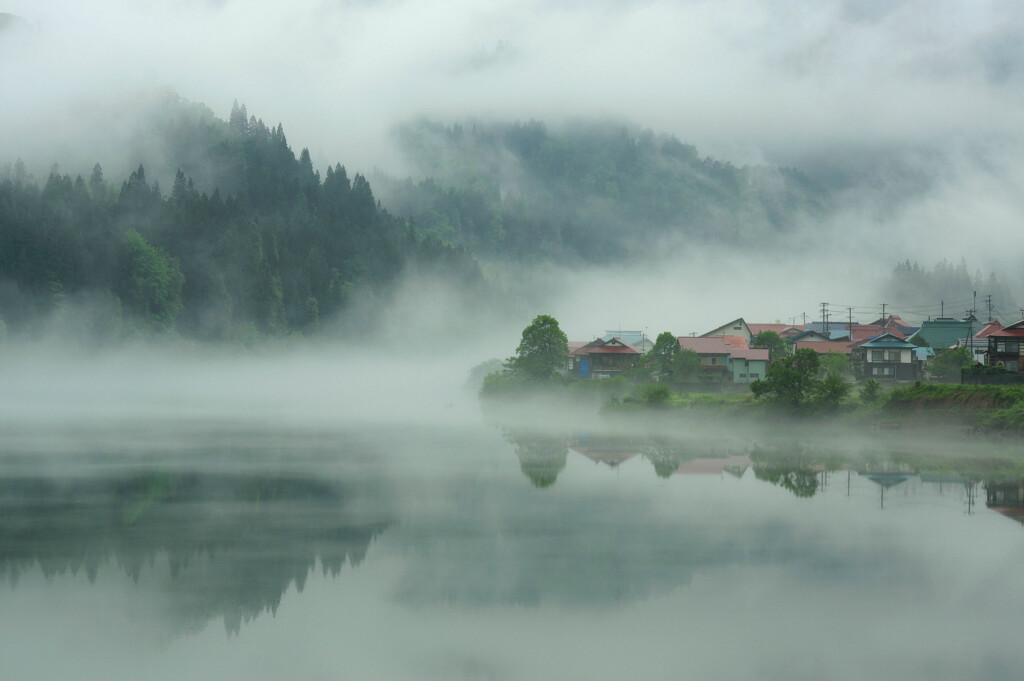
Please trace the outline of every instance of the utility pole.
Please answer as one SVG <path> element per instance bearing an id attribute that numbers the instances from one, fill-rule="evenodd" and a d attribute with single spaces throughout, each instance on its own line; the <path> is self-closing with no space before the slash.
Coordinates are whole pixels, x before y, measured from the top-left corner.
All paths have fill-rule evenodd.
<path id="1" fill-rule="evenodd" d="M 848 329 L 850 336 L 852 342 L 852 307 L 848 307 Z"/>
<path id="2" fill-rule="evenodd" d="M 988 293 L 987 298 L 988 316 L 987 321 L 992 321 L 993 318 L 992 313 L 992 295 Z"/>
<path id="3" fill-rule="evenodd" d="M 882 302 L 881 306 L 882 310 L 882 315 L 880 321 L 880 334 L 885 332 L 886 325 L 885 321 L 887 304 Z"/>
<path id="4" fill-rule="evenodd" d="M 806 312 L 802 312 L 802 324 L 805 328 L 806 330 Z M 1024 317 L 1024 313 L 1022 313 L 1022 317 Z"/>
<path id="5" fill-rule="evenodd" d="M 821 311 L 824 334 L 827 338 L 829 334 L 829 328 L 827 318 L 827 312 L 828 302 L 821 302 L 822 313 Z"/>

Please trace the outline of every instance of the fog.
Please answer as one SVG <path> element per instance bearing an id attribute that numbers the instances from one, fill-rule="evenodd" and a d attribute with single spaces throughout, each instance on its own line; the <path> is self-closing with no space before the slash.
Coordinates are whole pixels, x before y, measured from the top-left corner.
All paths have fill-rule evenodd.
<path id="1" fill-rule="evenodd" d="M 896 261 L 951 262 L 996 273 L 1013 290 L 1001 320 L 1023 301 L 1024 186 L 1024 9 L 1017 3 L 907 0 L 528 2 L 171 0 L 9 1 L 0 6 L 0 167 L 21 158 L 39 179 L 57 162 L 62 172 L 86 174 L 99 161 L 114 189 L 138 164 L 172 160 L 148 117 L 170 91 L 227 119 L 234 100 L 271 126 L 282 123 L 293 151 L 308 147 L 316 170 L 343 163 L 351 173 L 421 176 L 397 140 L 399 126 L 424 116 L 441 124 L 541 120 L 555 129 L 582 121 L 611 121 L 674 136 L 706 156 L 736 165 L 791 166 L 831 189 L 829 210 L 813 216 L 795 210 L 774 239 L 751 240 L 743 229 L 704 240 L 673 233 L 600 264 L 541 257 L 479 259 L 486 282 L 454 284 L 439 268 L 409 269 L 374 292 L 359 288 L 338 318 L 317 318 L 314 332 L 210 342 L 134 329 L 109 291 L 53 292 L 55 313 L 31 328 L 0 330 L 0 581 L 0 637 L 20 652 L 12 668 L 25 678 L 76 677 L 276 678 L 299 670 L 312 678 L 624 678 L 897 678 L 991 678 L 1021 666 L 1012 623 L 1024 583 L 1005 566 L 1020 562 L 1019 527 L 966 497 L 993 471 L 1018 484 L 1017 442 L 982 442 L 958 423 L 908 419 L 901 434 L 867 423 L 713 418 L 698 410 L 624 424 L 600 416 L 598 398 L 577 407 L 561 397 L 487 412 L 467 379 L 474 364 L 513 355 L 524 327 L 538 314 L 554 315 L 571 341 L 588 341 L 614 329 L 699 335 L 740 316 L 753 323 L 815 321 L 823 301 L 865 323 L 887 309 L 914 323 L 933 311 L 893 309 L 885 283 Z M 682 461 L 749 457 L 760 449 L 808 456 L 800 472 L 816 482 L 810 499 L 786 488 L 788 471 L 697 476 L 682 471 Z M 896 489 L 891 508 L 868 470 L 902 471 L 929 457 L 953 484 L 937 493 L 921 480 Z M 623 438 L 622 459 L 609 464 L 581 451 L 601 437 Z M 679 438 L 675 460 L 640 450 L 651 437 Z M 845 497 L 824 457 L 839 451 L 850 487 Z"/>
<path id="2" fill-rule="evenodd" d="M 0 162 L 22 157 L 42 177 L 55 161 L 67 172 L 85 172 L 98 160 L 115 181 L 157 152 L 140 117 L 167 89 L 208 106 L 223 119 L 236 99 L 269 124 L 283 123 L 293 149 L 309 148 L 319 169 L 340 161 L 354 171 L 411 172 L 390 136 L 396 125 L 422 115 L 441 121 L 615 119 L 674 135 L 706 154 L 728 162 L 793 166 L 846 187 L 838 210 L 823 223 L 800 224 L 768 262 L 757 253 L 688 254 L 680 243 L 658 249 L 642 267 L 626 271 L 572 272 L 553 282 L 556 306 L 579 310 L 564 290 L 578 283 L 581 298 L 594 281 L 645 292 L 658 285 L 682 294 L 677 313 L 639 309 L 626 317 L 612 304 L 609 317 L 570 323 L 579 338 L 615 325 L 699 332 L 739 315 L 764 321 L 786 320 L 830 300 L 867 308 L 884 302 L 871 283 L 907 257 L 929 267 L 943 258 L 996 272 L 1017 287 L 1024 201 L 1017 190 L 1024 179 L 1019 111 L 1024 99 L 1024 9 L 1009 1 L 973 3 L 834 1 L 813 4 L 743 0 L 674 3 L 458 2 L 216 2 L 10 2 L 0 9 L 21 18 L 0 28 L 0 84 L 6 100 L 0 115 Z M 748 286 L 781 272 L 788 274 L 756 300 Z M 703 295 L 684 298 L 697 281 Z"/>
<path id="3" fill-rule="evenodd" d="M 3 35 L 4 87 L 12 106 L 4 108 L 5 147 L 28 130 L 40 142 L 39 112 L 60 116 L 89 103 L 114 102 L 141 89 L 173 87 L 189 99 L 206 102 L 223 118 L 235 97 L 269 122 L 284 121 L 298 147 L 307 146 L 329 162 L 343 157 L 359 168 L 382 163 L 383 141 L 389 126 L 418 113 L 446 119 L 470 115 L 549 119 L 566 116 L 615 116 L 674 133 L 710 154 L 739 162 L 792 163 L 804 156 L 821 158 L 844 148 L 934 147 L 965 139 L 972 143 L 1019 138 L 1016 116 L 1021 100 L 1023 10 L 1014 2 L 960 3 L 845 1 L 814 3 L 731 0 L 719 3 L 617 2 L 588 3 L 507 1 L 498 3 L 301 1 L 287 5 L 260 1 L 184 2 L 108 0 L 85 7 L 69 0 L 40 3 L 9 0 L 4 10 L 24 18 L 27 26 Z"/>

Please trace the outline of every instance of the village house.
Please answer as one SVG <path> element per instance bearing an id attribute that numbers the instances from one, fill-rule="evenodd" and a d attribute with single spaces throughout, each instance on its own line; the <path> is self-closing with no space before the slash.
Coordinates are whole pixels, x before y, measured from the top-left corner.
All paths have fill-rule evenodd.
<path id="1" fill-rule="evenodd" d="M 581 378 L 609 378 L 631 368 L 643 353 L 628 343 L 617 337 L 606 339 L 597 339 L 586 344 L 571 343 L 570 347 L 568 371 L 569 375 Z"/>
<path id="2" fill-rule="evenodd" d="M 1024 319 L 999 330 L 995 330 L 988 334 L 988 349 L 987 364 L 994 366 L 1002 366 L 1009 372 L 1019 372 L 1024 371 Z"/>
<path id="3" fill-rule="evenodd" d="M 746 323 L 744 318 L 738 318 L 701 335 L 701 337 L 738 337 L 743 339 L 748 347 L 753 343 L 759 333 L 772 330 L 783 338 L 791 338 L 803 332 L 804 326 L 775 323 Z"/>
<path id="4" fill-rule="evenodd" d="M 971 319 L 959 320 L 947 317 L 940 317 L 933 320 L 923 321 L 919 330 L 915 335 L 916 339 L 921 340 L 927 345 L 934 348 L 949 348 L 955 345 L 958 339 L 973 335 L 973 329 L 980 326 L 977 320 Z"/>
<path id="5" fill-rule="evenodd" d="M 732 368 L 730 364 L 730 358 L 733 350 L 721 335 L 716 337 L 679 337 L 678 341 L 682 349 L 694 351 L 700 358 L 702 372 L 704 379 L 713 382 L 726 382 L 732 379 Z"/>
<path id="6" fill-rule="evenodd" d="M 737 383 L 748 383 L 765 377 L 769 363 L 769 349 L 731 348 L 729 362 L 732 373 L 732 382 Z"/>
<path id="7" fill-rule="evenodd" d="M 852 359 L 856 372 L 863 377 L 884 380 L 911 381 L 920 379 L 922 375 L 921 364 L 914 351 L 917 347 L 893 333 L 887 333 L 853 346 Z"/>

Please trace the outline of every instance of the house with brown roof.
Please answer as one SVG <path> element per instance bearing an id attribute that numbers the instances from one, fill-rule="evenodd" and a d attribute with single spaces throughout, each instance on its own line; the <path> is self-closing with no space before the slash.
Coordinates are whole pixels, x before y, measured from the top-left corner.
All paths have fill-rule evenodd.
<path id="1" fill-rule="evenodd" d="M 613 337 L 607 340 L 603 339 L 597 339 L 570 350 L 569 357 L 569 375 L 581 378 L 608 378 L 634 366 L 636 360 L 644 354 L 628 343 L 617 337 Z"/>

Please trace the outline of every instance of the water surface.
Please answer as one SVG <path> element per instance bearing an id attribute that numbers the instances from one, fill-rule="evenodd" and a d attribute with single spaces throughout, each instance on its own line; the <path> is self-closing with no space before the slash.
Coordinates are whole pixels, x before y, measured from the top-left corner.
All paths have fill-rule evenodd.
<path id="1" fill-rule="evenodd" d="M 1012 446 L 943 447 L 888 435 L 858 443 L 805 438 L 626 434 L 579 429 L 532 431 L 458 422 L 411 426 L 291 427 L 248 422 L 136 421 L 126 424 L 8 429 L 0 451 L 0 630 L 4 679 L 624 679 L 1015 679 L 1024 664 L 1017 628 L 1024 599 L 1024 528 L 1017 519 L 1023 470 Z"/>

